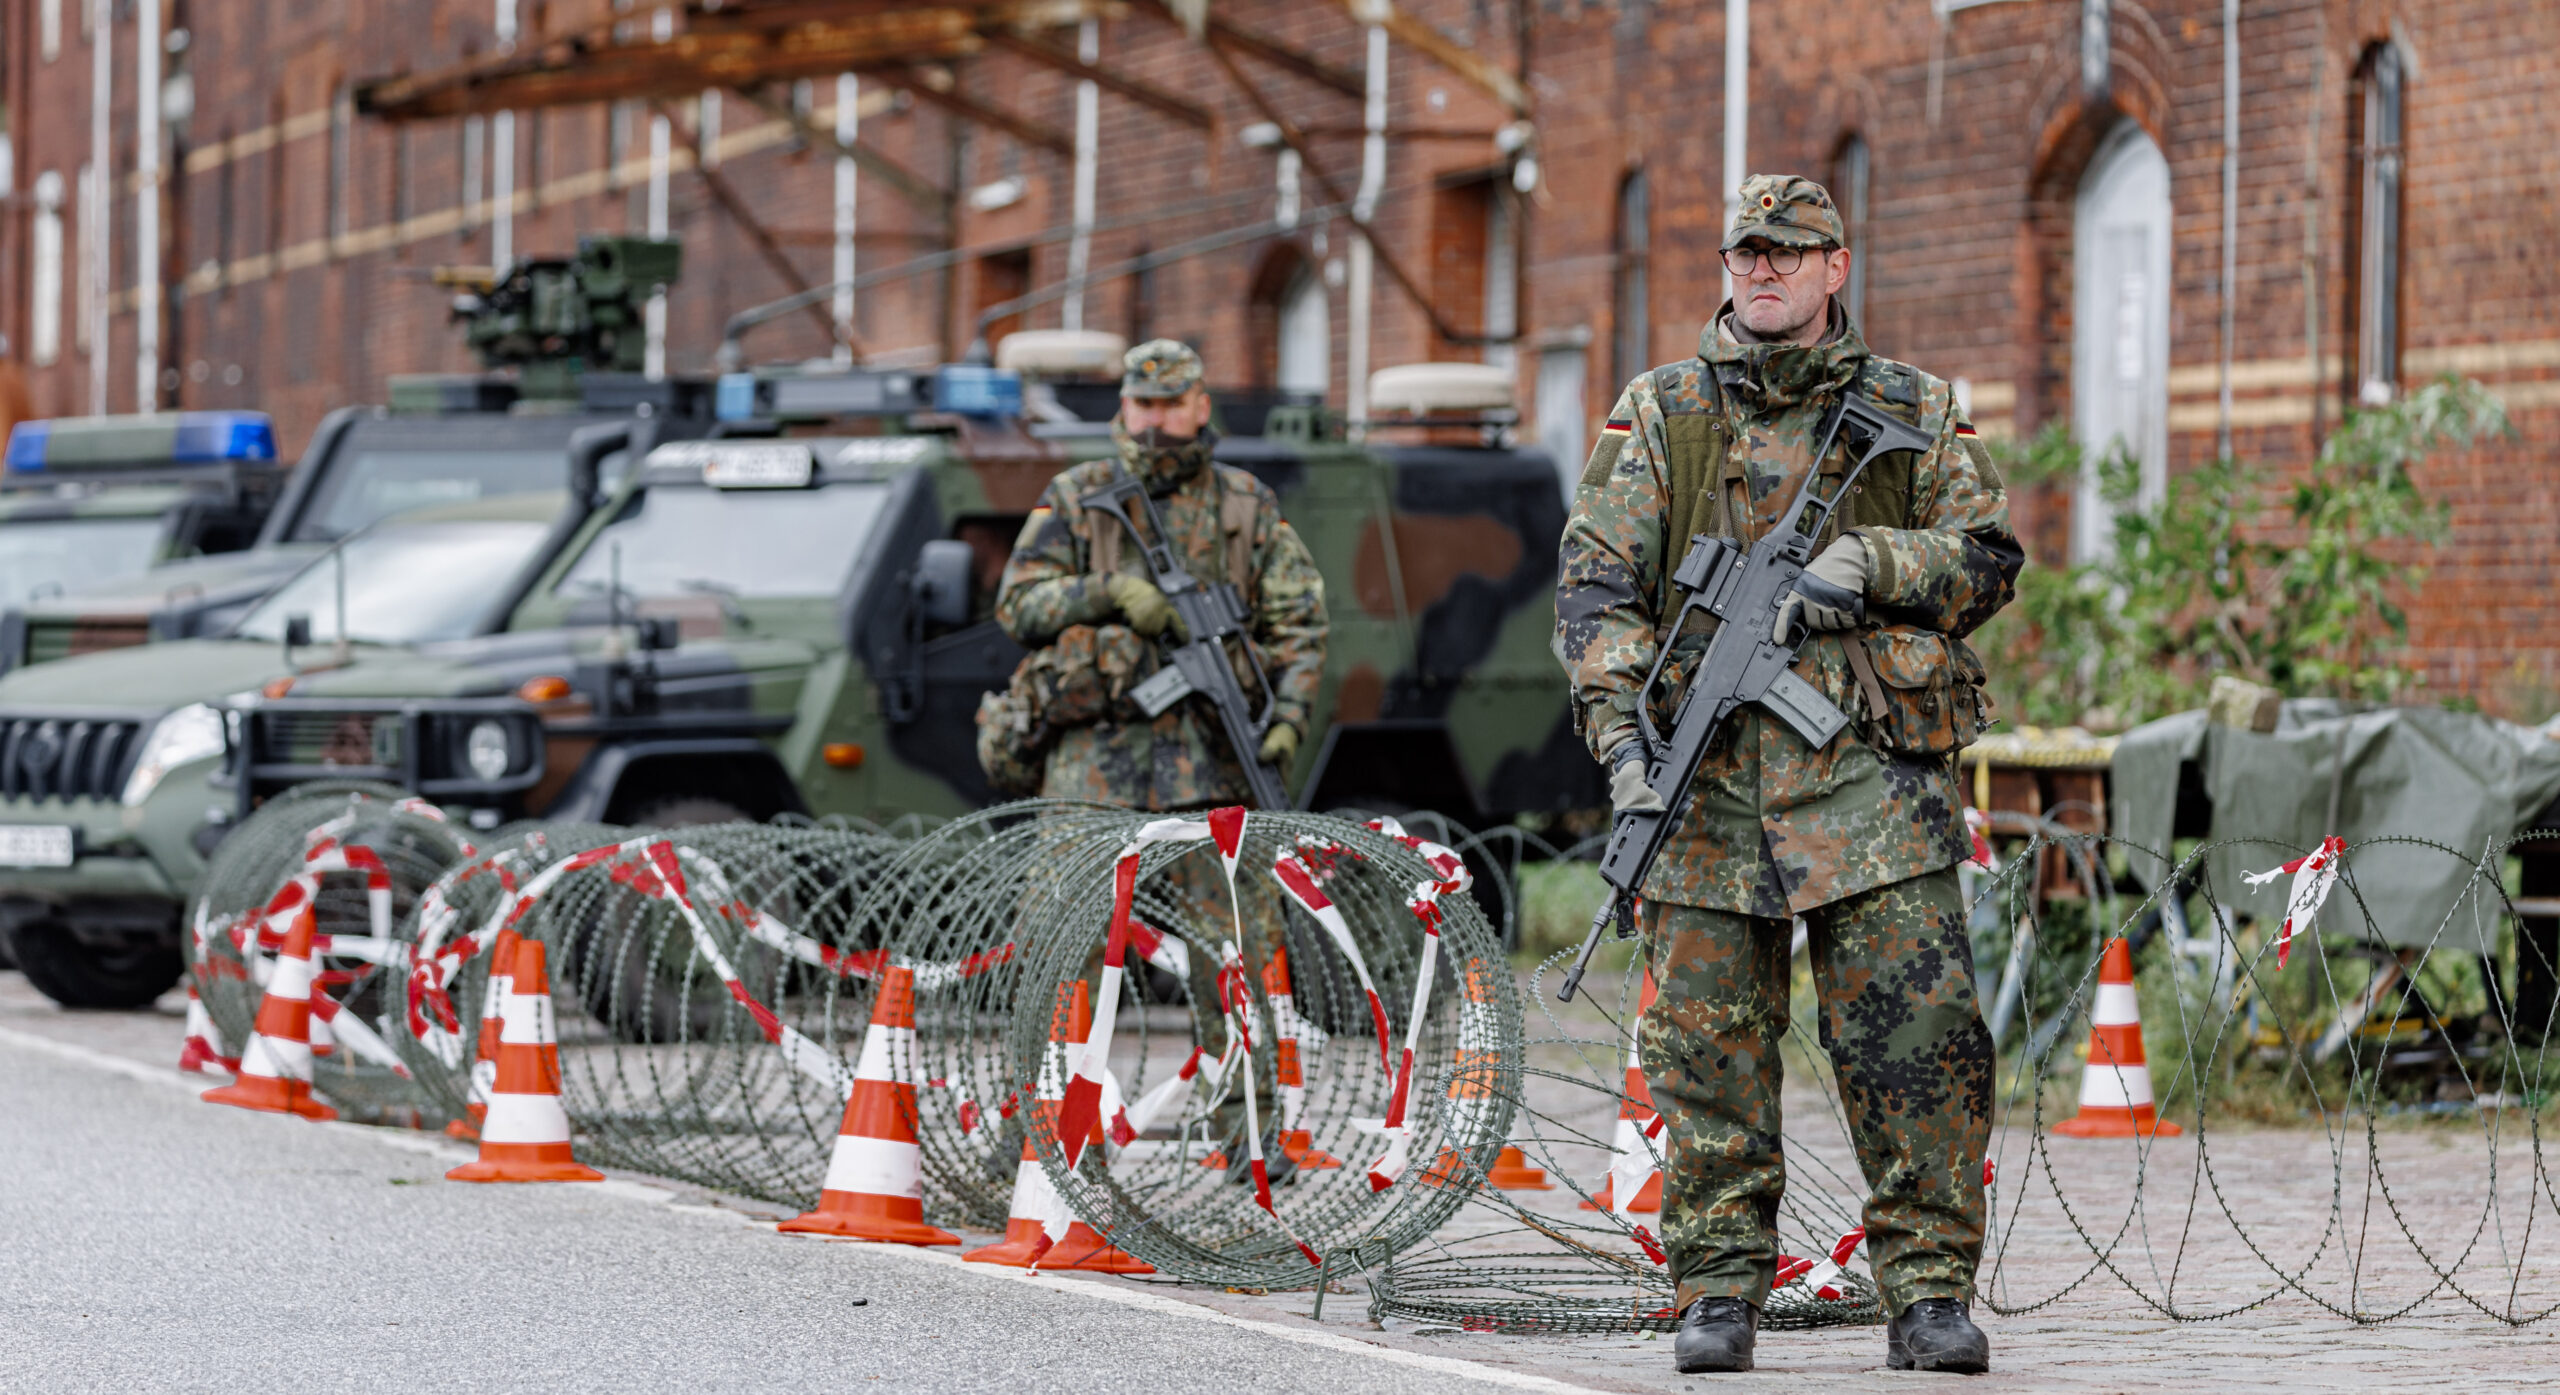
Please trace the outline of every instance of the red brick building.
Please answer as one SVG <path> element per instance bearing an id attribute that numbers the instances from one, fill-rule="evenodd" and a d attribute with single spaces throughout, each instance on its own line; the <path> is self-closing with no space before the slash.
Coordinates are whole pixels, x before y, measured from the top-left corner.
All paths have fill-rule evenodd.
<path id="1" fill-rule="evenodd" d="M 2303 460 L 2348 403 L 2456 370 L 2490 382 L 2514 412 L 2520 439 L 2429 464 L 2423 481 L 2454 505 L 2454 529 L 2412 619 L 2437 690 L 2560 689 L 2549 541 L 2560 532 L 2560 274 L 2544 251 L 2560 239 L 2547 4 L 2503 0 L 1853 0 L 1817 5 L 1671 0 L 1215 1 L 1196 39 L 1176 3 L 788 4 L 796 29 L 764 31 L 757 78 L 670 85 L 777 0 L 659 9 L 647 0 L 350 0 L 282 6 L 175 0 L 0 0 L 8 148 L 0 253 L 0 328 L 37 414 L 171 404 L 264 406 L 293 446 L 329 405 L 379 398 L 386 373 L 467 366 L 429 269 L 569 247 L 580 232 L 666 227 L 687 241 L 688 266 L 666 309 L 665 366 L 706 372 L 724 319 L 742 307 L 855 270 L 881 279 L 828 309 L 775 321 L 747 342 L 757 360 L 846 353 L 919 364 L 961 353 L 989 306 L 1066 284 L 1079 248 L 1093 277 L 1075 310 L 1055 294 L 990 328 L 1061 324 L 1195 340 L 1221 383 L 1312 388 L 1356 408 L 1356 367 L 1460 356 L 1513 364 L 1529 433 L 1575 458 L 1627 373 L 1686 354 L 1721 293 L 1715 254 L 1732 125 L 1744 166 L 1826 178 L 1853 223 L 1856 312 L 1877 348 L 1959 380 L 1986 432 L 2027 432 L 2053 420 L 2130 443 L 2156 479 L 2224 448 L 2272 465 Z M 1372 96 L 1382 133 L 1369 296 L 1353 221 Z M 1093 78 L 1089 236 L 1076 238 L 1079 76 Z M 2021 504 L 2048 556 L 2073 545 L 2061 496 Z M 1734 18 L 1747 16 L 1747 90 L 1726 82 Z M 1129 276 L 1131 258 L 1190 253 Z"/>

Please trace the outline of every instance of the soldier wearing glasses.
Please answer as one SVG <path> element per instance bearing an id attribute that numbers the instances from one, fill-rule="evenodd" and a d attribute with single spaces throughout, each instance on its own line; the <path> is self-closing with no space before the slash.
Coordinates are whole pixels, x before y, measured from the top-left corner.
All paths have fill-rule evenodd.
<path id="1" fill-rule="evenodd" d="M 1681 1372 L 1747 1370 L 1776 1259 L 1774 1224 L 1783 1189 L 1779 1044 L 1789 1016 L 1791 918 L 1807 921 L 1821 1027 L 1867 1184 L 1866 1243 L 1887 1309 L 1889 1365 L 1938 1371 L 1985 1371 L 1989 1344 L 1966 1312 L 1985 1227 L 1983 1172 L 1995 1056 L 1980 1015 L 1954 865 L 1969 851 L 1954 756 L 1983 722 L 1982 665 L 1962 639 L 2010 600 L 2023 555 L 2009 527 L 2003 486 L 1946 382 L 1870 352 L 1838 299 L 1852 257 L 1829 193 L 1803 177 L 1751 177 L 1722 250 L 1734 293 L 1701 333 L 1698 356 L 1642 374 L 1625 388 L 1582 475 L 1561 550 L 1557 639 L 1590 751 L 1610 769 L 1617 808 L 1661 807 L 1644 780 L 1636 697 L 1660 644 L 1672 645 L 1671 693 L 1706 637 L 1658 632 L 1674 608 L 1668 579 L 1693 534 L 1729 536 L 1747 547 L 1782 511 L 1808 470 L 1841 470 L 1846 448 L 1814 461 L 1825 417 L 1842 392 L 1862 392 L 1933 438 L 1930 450 L 1880 458 L 1853 489 L 1808 572 L 1865 600 L 1866 620 L 1800 595 L 1788 602 L 1809 630 L 1794 670 L 1858 720 L 1819 750 L 1781 723 L 1746 707 L 1707 754 L 1676 832 L 1645 883 L 1645 951 L 1661 997 L 1637 1028 L 1643 1065 L 1668 1127 L 1663 1228 L 1682 1317 L 1674 1352 Z"/>

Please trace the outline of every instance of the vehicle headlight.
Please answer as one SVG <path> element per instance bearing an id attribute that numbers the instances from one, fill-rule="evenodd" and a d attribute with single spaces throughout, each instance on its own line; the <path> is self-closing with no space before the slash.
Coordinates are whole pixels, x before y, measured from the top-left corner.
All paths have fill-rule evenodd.
<path id="1" fill-rule="evenodd" d="M 467 766 L 474 775 L 484 781 L 494 782 L 507 775 L 511 762 L 510 742 L 504 727 L 495 720 L 483 720 L 472 726 L 466 736 L 464 753 Z"/>
<path id="2" fill-rule="evenodd" d="M 170 771 L 180 766 L 220 755 L 225 747 L 223 715 L 209 705 L 199 703 L 173 710 L 160 718 L 147 735 L 121 797 L 127 807 L 142 805 Z"/>

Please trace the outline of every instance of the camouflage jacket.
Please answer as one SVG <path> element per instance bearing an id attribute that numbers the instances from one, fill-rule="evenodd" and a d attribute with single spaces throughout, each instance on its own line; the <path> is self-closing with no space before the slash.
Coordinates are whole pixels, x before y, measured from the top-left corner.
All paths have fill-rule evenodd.
<path id="1" fill-rule="evenodd" d="M 1961 640 L 2011 599 L 2023 555 L 2009 527 L 2004 487 L 1944 381 L 1874 355 L 1835 305 L 1835 334 L 1817 347 L 1736 343 L 1718 332 L 1725 311 L 1701 335 L 1701 357 L 1656 369 L 1627 385 L 1581 478 L 1561 547 L 1556 650 L 1569 673 L 1584 734 L 1597 757 L 1634 731 L 1636 700 L 1674 607 L 1669 578 L 1694 533 L 1755 540 L 1792 502 L 1836 392 L 1859 389 L 1934 438 L 1928 452 L 1883 457 L 1869 467 L 1831 527 L 1862 537 L 1870 554 L 1869 623 L 1855 632 L 1815 634 L 1802 645 L 1794 670 L 1858 720 L 1820 751 L 1753 706 L 1737 713 L 1705 758 L 1686 811 L 1642 891 L 1655 900 L 1778 918 L 1954 863 L 1967 851 L 1953 755 L 1984 723 L 1981 662 Z M 1662 728 L 1705 636 L 1678 636 L 1652 714 Z M 1847 449 L 1835 446 L 1824 470 L 1844 469 Z"/>
<path id="2" fill-rule="evenodd" d="M 1152 466 L 1124 439 L 1122 453 L 1132 471 L 1150 479 L 1150 492 L 1187 568 L 1205 581 L 1230 580 L 1227 495 L 1252 496 L 1251 528 L 1236 540 L 1248 559 L 1244 597 L 1259 658 L 1274 687 L 1277 718 L 1305 735 L 1322 674 L 1327 623 L 1322 576 L 1268 487 L 1243 470 L 1207 462 L 1205 445 L 1187 453 L 1193 461 Z M 1132 709 L 1062 731 L 1048 758 L 1042 794 L 1158 810 L 1241 801 L 1247 796 L 1241 768 L 1205 699 L 1187 698 L 1151 721 Z M 1024 526 L 1004 573 L 995 616 L 1009 635 L 1029 649 L 1051 644 L 1073 626 L 1100 626 L 1107 642 L 1135 639 L 1117 628 L 1121 615 L 1096 567 L 1094 527 L 1119 528 L 1106 514 L 1085 515 L 1075 501 L 1111 478 L 1111 461 L 1078 464 L 1053 480 Z M 1126 539 L 1115 539 L 1117 569 L 1145 576 L 1143 553 Z M 1142 680 L 1164 664 L 1160 646 L 1141 641 L 1147 650 L 1133 671 Z"/>

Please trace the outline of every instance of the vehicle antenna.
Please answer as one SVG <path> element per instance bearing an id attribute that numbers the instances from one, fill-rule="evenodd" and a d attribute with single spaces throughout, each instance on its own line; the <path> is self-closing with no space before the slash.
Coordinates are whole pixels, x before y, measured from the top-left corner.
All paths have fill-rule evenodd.
<path id="1" fill-rule="evenodd" d="M 334 561 L 335 626 L 334 662 L 342 667 L 350 661 L 350 642 L 347 630 L 346 603 L 346 579 L 344 561 L 344 547 L 342 543 L 331 550 Z"/>

